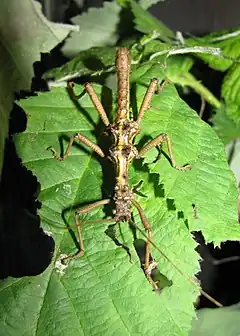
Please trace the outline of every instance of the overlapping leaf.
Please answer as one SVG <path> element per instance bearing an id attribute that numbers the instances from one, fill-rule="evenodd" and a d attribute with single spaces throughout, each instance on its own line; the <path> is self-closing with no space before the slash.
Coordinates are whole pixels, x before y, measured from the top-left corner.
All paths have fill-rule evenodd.
<path id="1" fill-rule="evenodd" d="M 240 33 L 239 27 L 226 31 L 223 31 L 207 35 L 200 38 L 195 38 L 185 39 L 186 45 L 195 46 L 201 46 L 216 47 L 221 48 L 222 53 L 222 57 L 212 55 L 198 54 L 197 56 L 204 60 L 211 68 L 221 71 L 226 71 L 234 62 L 234 61 L 238 59 L 240 55 L 239 49 L 240 37 Z"/>
<path id="2" fill-rule="evenodd" d="M 102 73 L 102 71 L 106 70 L 114 65 L 115 48 L 111 47 L 102 48 L 98 47 L 94 47 L 86 51 L 82 52 L 72 60 L 66 63 L 62 66 L 51 70 L 45 73 L 44 76 L 45 79 L 49 79 L 53 78 L 54 80 L 59 82 L 87 75 L 96 74 L 99 72 Z"/>
<path id="3" fill-rule="evenodd" d="M 240 72 L 240 68 L 239 64 L 234 64 L 230 69 L 224 78 L 224 79 L 222 87 L 222 95 L 227 106 L 227 108 L 226 112 L 228 116 L 232 121 L 238 125 L 240 121 L 240 108 L 239 110 L 240 100 L 239 91 L 240 85 L 239 76 Z"/>
<path id="4" fill-rule="evenodd" d="M 239 331 L 239 302 L 238 304 L 226 307 L 219 309 L 201 309 L 198 313 L 198 317 L 193 323 L 193 327 L 190 333 L 190 336 L 201 336 L 203 335 L 210 336 L 214 334 L 216 336 L 223 336 L 227 335 L 230 336 L 234 336 L 238 335 Z"/>
<path id="5" fill-rule="evenodd" d="M 222 105 L 220 109 L 217 110 L 211 121 L 213 122 L 213 127 L 222 141 L 226 144 L 230 142 L 230 141 L 240 137 L 240 129 L 239 125 L 232 120 L 228 115 L 226 111 L 226 106 Z"/>
<path id="6" fill-rule="evenodd" d="M 139 32 L 147 34 L 155 32 L 160 34 L 160 36 L 163 41 L 169 41 L 171 37 L 172 38 L 174 37 L 174 33 L 166 26 L 144 9 L 142 8 L 140 4 L 133 0 L 130 1 L 130 2 L 133 14 L 135 17 L 134 21 L 136 30 L 141 31 Z"/>
<path id="7" fill-rule="evenodd" d="M 146 9 L 156 4 L 161 1 L 165 1 L 163 0 L 140 0 L 139 3 L 144 9 Z"/>
<path id="8" fill-rule="evenodd" d="M 40 52 L 48 52 L 64 39 L 73 28 L 72 26 L 68 25 L 52 23 L 45 18 L 42 13 L 40 4 L 35 1 L 27 0 L 21 1 L 21 7 L 18 0 L 12 0 L 10 1 L 1 1 L 0 6 L 1 17 L 0 24 L 0 62 L 1 66 L 0 81 L 1 90 L 0 99 L 0 171 L 2 166 L 5 139 L 8 135 L 9 119 L 10 112 L 12 108 L 13 94 L 22 90 L 30 90 L 32 78 L 34 73 L 33 62 L 40 61 Z M 28 19 L 26 23 L 26 16 Z"/>
<path id="9" fill-rule="evenodd" d="M 71 20 L 75 25 L 79 26 L 79 31 L 72 33 L 71 37 L 68 38 L 62 49 L 62 51 L 66 56 L 70 58 L 74 57 L 77 53 L 83 50 L 86 50 L 92 47 L 101 46 L 105 46 L 114 45 L 116 42 L 118 37 L 117 30 L 117 26 L 119 22 L 120 18 L 120 13 L 121 7 L 115 2 L 104 2 L 102 8 L 90 8 L 87 12 L 77 16 L 71 19 Z"/>
<path id="10" fill-rule="evenodd" d="M 168 44 L 153 40 L 147 42 L 142 52 L 133 46 L 132 47 L 133 41 L 125 41 L 124 46 L 128 47 L 132 46 L 131 52 L 134 56 L 133 61 L 134 64 L 141 62 L 141 58 L 144 61 L 151 59 L 154 55 L 154 62 L 159 63 L 159 68 L 165 69 L 166 75 L 173 83 L 190 87 L 216 108 L 219 108 L 220 103 L 214 95 L 200 82 L 189 72 L 193 64 L 193 59 L 189 56 L 177 55 L 169 56 L 174 52 L 177 54 L 181 49 L 184 54 L 185 49 L 174 47 Z M 76 77 L 88 75 L 100 75 L 107 72 L 113 72 L 114 68 L 114 56 L 117 48 L 103 48 L 95 47 L 86 51 L 80 52 L 79 55 L 72 60 L 66 63 L 62 66 L 48 71 L 44 76 L 45 79 L 54 79 L 54 82 L 60 82 L 72 79 Z M 148 38 L 147 36 L 143 38 L 141 43 Z M 194 52 L 189 49 L 189 53 Z M 159 52 L 161 55 L 157 56 Z"/>

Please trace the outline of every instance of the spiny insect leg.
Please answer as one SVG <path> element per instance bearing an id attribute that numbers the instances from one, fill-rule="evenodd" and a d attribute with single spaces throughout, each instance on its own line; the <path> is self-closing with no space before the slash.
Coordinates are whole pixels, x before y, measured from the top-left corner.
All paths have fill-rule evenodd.
<path id="1" fill-rule="evenodd" d="M 61 161 L 65 160 L 69 155 L 75 138 L 89 147 L 99 155 L 99 156 L 104 157 L 105 155 L 100 147 L 92 142 L 92 141 L 82 134 L 79 133 L 74 136 L 71 136 L 70 139 L 69 143 L 65 152 L 63 155 L 64 156 L 58 156 L 56 150 L 51 146 L 46 149 L 49 150 L 52 152 L 55 159 Z"/>
<path id="2" fill-rule="evenodd" d="M 105 155 L 100 147 L 94 143 L 92 141 L 82 134 L 79 133 L 75 135 L 75 139 L 77 139 L 81 142 L 85 144 L 98 154 L 99 156 L 104 157 Z"/>
<path id="3" fill-rule="evenodd" d="M 192 168 L 191 165 L 187 165 L 179 166 L 176 164 L 176 161 L 172 150 L 172 146 L 170 137 L 167 134 L 163 133 L 156 137 L 144 146 L 139 152 L 139 156 L 142 157 L 152 148 L 162 144 L 165 140 L 167 142 L 168 150 L 172 165 L 175 169 L 183 171 L 185 170 L 189 170 Z"/>
<path id="4" fill-rule="evenodd" d="M 106 126 L 108 126 L 110 123 L 102 104 L 97 95 L 93 87 L 90 83 L 86 83 L 84 86 L 85 90 L 88 94 L 101 119 Z M 83 96 L 84 92 L 83 92 L 78 95 L 76 95 L 73 89 L 74 83 L 72 82 L 68 82 L 68 87 L 69 93 L 74 100 L 78 100 L 79 99 Z"/>
<path id="5" fill-rule="evenodd" d="M 72 145 L 73 145 L 74 140 L 74 136 L 71 136 L 66 150 L 64 154 L 62 155 L 64 156 L 58 156 L 58 155 L 55 149 L 51 146 L 46 149 L 49 150 L 53 153 L 54 158 L 59 161 L 62 161 L 66 159 L 70 153 Z"/>
<path id="6" fill-rule="evenodd" d="M 105 199 L 103 200 L 97 201 L 93 203 L 83 206 L 77 209 L 75 213 L 75 225 L 77 228 L 78 240 L 80 249 L 79 250 L 76 254 L 70 255 L 62 259 L 62 261 L 65 261 L 70 259 L 74 259 L 80 257 L 84 255 L 84 244 L 81 231 L 81 225 L 91 223 L 91 221 L 80 221 L 79 218 L 80 215 L 85 214 L 91 211 L 96 208 L 110 203 L 111 199 Z M 104 220 L 100 220 L 98 221 L 94 221 L 94 223 L 101 222 L 103 222 L 103 221 Z M 106 219 L 104 222 L 108 222 L 109 220 L 110 219 Z"/>
<path id="7" fill-rule="evenodd" d="M 167 80 L 165 81 L 161 84 L 159 84 L 159 80 L 157 78 L 153 78 L 150 83 L 143 99 L 139 112 L 137 119 L 137 123 L 140 124 L 141 120 L 142 120 L 147 109 L 149 109 L 150 105 L 150 102 L 155 92 L 157 91 L 158 95 L 163 89 L 169 82 Z"/>
<path id="8" fill-rule="evenodd" d="M 146 276 L 151 285 L 153 286 L 154 290 L 158 290 L 158 286 L 157 285 L 153 280 L 151 276 L 151 273 L 153 269 L 157 266 L 157 264 L 154 260 L 150 262 L 150 242 L 148 241 L 152 240 L 152 229 L 150 224 L 144 213 L 143 209 L 137 201 L 133 199 L 132 202 L 132 203 L 136 208 L 137 209 L 142 223 L 144 227 L 147 232 L 147 236 L 146 247 L 145 256 L 144 271 Z"/>

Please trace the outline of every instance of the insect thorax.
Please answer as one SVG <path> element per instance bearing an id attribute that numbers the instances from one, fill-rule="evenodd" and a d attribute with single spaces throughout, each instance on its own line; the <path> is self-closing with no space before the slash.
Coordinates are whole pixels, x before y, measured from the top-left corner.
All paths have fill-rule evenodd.
<path id="1" fill-rule="evenodd" d="M 128 174 L 129 166 L 131 162 L 134 158 L 138 157 L 138 153 L 137 149 L 133 144 L 135 136 L 139 133 L 139 127 L 137 123 L 126 118 L 116 122 L 115 124 L 110 126 L 110 132 L 113 138 L 113 144 L 109 151 L 110 158 L 113 163 L 115 167 L 116 181 L 114 199 L 116 207 L 116 214 L 115 216 L 117 221 L 128 220 L 131 218 L 131 201 L 133 197 L 132 191 L 129 187 L 128 180 Z"/>
<path id="2" fill-rule="evenodd" d="M 109 130 L 112 135 L 113 139 L 113 144 L 109 151 L 109 155 L 111 160 L 114 164 L 116 172 L 116 183 L 120 185 L 128 185 L 128 173 L 129 165 L 134 158 L 138 157 L 138 152 L 136 148 L 133 143 L 135 137 L 139 132 L 139 128 L 138 124 L 134 121 L 130 121 L 129 119 L 124 119 L 117 121 L 114 125 L 110 125 Z"/>

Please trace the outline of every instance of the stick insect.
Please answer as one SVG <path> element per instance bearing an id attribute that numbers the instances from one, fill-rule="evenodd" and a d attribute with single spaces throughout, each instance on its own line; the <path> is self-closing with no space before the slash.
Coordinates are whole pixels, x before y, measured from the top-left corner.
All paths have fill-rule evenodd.
<path id="1" fill-rule="evenodd" d="M 160 85 L 156 78 L 152 79 L 147 89 L 138 113 L 136 120 L 131 120 L 129 115 L 130 77 L 130 68 L 131 62 L 129 52 L 127 48 L 118 48 L 116 55 L 117 90 L 118 94 L 116 120 L 111 124 L 101 102 L 90 83 L 86 83 L 84 87 L 100 117 L 105 126 L 108 133 L 112 138 L 113 143 L 108 153 L 104 153 L 103 150 L 84 135 L 80 133 L 71 136 L 68 146 L 63 156 L 59 156 L 53 147 L 47 148 L 52 151 L 55 160 L 64 161 L 70 153 L 74 140 L 76 140 L 86 145 L 101 157 L 109 159 L 113 162 L 115 169 L 115 185 L 113 198 L 103 199 L 84 206 L 77 209 L 75 213 L 75 222 L 77 230 L 80 249 L 76 254 L 67 256 L 65 259 L 77 258 L 84 255 L 84 244 L 81 231 L 81 227 L 84 223 L 78 218 L 83 214 L 85 214 L 96 208 L 108 204 L 113 200 L 115 208 L 113 212 L 113 217 L 110 221 L 115 223 L 116 225 L 121 222 L 128 222 L 136 227 L 132 219 L 132 207 L 136 208 L 146 233 L 146 234 L 140 230 L 147 239 L 146 244 L 144 267 L 144 272 L 150 284 L 153 286 L 154 290 L 158 290 L 158 286 L 153 280 L 151 276 L 152 270 L 156 267 L 157 263 L 151 256 L 150 245 L 157 246 L 152 241 L 152 228 L 141 206 L 134 198 L 134 190 L 129 185 L 128 176 L 129 166 L 133 160 L 143 158 L 150 149 L 159 145 L 166 141 L 171 162 L 173 168 L 182 171 L 191 170 L 191 165 L 177 166 L 172 149 L 170 137 L 164 133 L 160 134 L 150 141 L 138 151 L 134 143 L 135 136 L 140 133 L 140 125 L 145 113 L 149 107 L 151 99 L 157 89 L 162 89 L 166 82 Z M 71 81 L 68 85 L 71 96 L 75 99 L 79 99 L 83 94 L 76 95 L 73 88 L 73 84 Z M 107 220 L 98 220 L 105 223 Z"/>

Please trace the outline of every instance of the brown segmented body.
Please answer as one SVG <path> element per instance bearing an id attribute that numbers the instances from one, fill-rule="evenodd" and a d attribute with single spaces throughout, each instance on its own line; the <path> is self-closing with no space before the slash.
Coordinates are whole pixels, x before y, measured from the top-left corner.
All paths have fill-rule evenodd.
<path id="1" fill-rule="evenodd" d="M 118 94 L 118 101 L 117 120 L 119 120 L 125 118 L 129 118 L 129 97 L 130 85 L 129 81 L 130 75 L 130 69 L 131 61 L 128 49 L 126 48 L 119 48 L 116 54 L 116 60 L 115 60 L 117 76 Z"/>
<path id="2" fill-rule="evenodd" d="M 130 164 L 134 158 L 138 157 L 138 153 L 137 148 L 133 145 L 135 137 L 139 132 L 139 126 L 137 122 L 129 119 L 129 87 L 130 67 L 131 61 L 128 49 L 126 48 L 119 48 L 116 54 L 116 67 L 118 91 L 118 104 L 116 121 L 110 126 L 110 130 L 113 140 L 113 144 L 109 151 L 111 161 L 114 163 L 115 169 L 115 190 L 113 199 L 115 203 L 115 215 L 116 221 L 128 221 L 131 217 L 131 206 L 133 198 L 133 193 L 130 187 L 129 188 L 128 174 Z"/>

